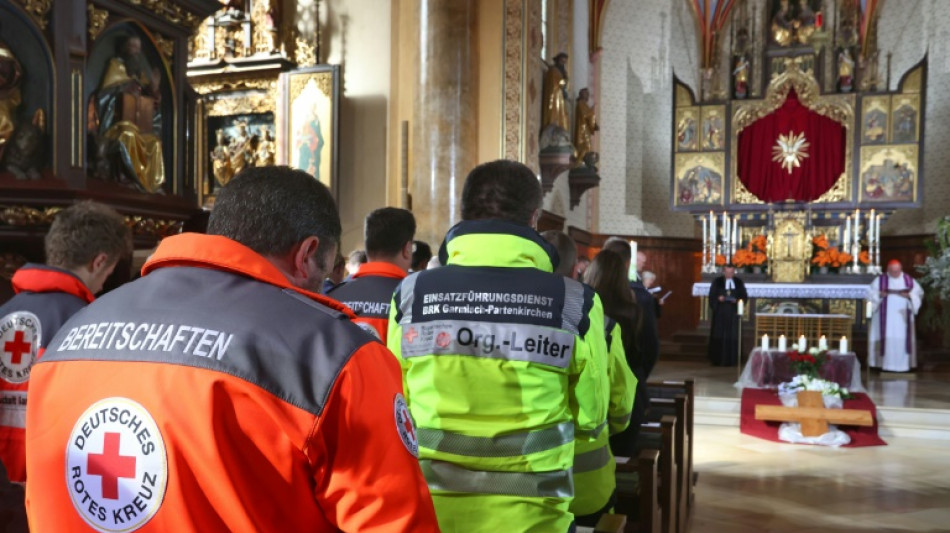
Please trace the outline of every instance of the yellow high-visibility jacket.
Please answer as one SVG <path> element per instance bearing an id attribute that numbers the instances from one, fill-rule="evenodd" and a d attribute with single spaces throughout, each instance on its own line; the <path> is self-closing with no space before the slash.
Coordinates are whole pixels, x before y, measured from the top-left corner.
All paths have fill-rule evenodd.
<path id="1" fill-rule="evenodd" d="M 533 228 L 495 220 L 461 222 L 450 230 L 439 254 L 444 267 L 411 275 L 397 288 L 391 308 L 388 345 L 402 365 L 406 398 L 417 429 L 420 464 L 430 489 L 443 532 L 567 531 L 573 518 L 568 509 L 574 492 L 571 470 L 574 459 L 575 431 L 591 436 L 607 419 L 608 392 L 603 310 L 599 298 L 590 287 L 552 273 L 558 254 Z"/>

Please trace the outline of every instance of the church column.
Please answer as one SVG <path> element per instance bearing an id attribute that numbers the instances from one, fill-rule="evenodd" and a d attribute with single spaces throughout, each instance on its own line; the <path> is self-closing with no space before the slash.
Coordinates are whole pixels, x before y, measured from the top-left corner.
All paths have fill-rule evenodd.
<path id="1" fill-rule="evenodd" d="M 411 152 L 411 180 L 412 208 L 418 224 L 417 237 L 438 248 L 446 231 L 460 220 L 460 196 L 465 177 L 477 161 L 477 62 L 475 37 L 476 0 L 419 0 L 418 60 L 413 109 Z"/>

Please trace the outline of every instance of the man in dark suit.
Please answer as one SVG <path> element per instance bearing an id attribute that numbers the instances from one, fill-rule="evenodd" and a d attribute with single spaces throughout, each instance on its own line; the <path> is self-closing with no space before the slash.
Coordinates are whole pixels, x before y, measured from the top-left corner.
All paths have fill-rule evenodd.
<path id="1" fill-rule="evenodd" d="M 735 277 L 735 267 L 731 264 L 724 267 L 723 274 L 712 282 L 708 298 L 712 316 L 710 338 L 708 348 L 708 357 L 714 366 L 731 366 L 737 364 L 739 345 L 739 331 L 738 300 L 748 301 L 748 295 L 743 281 Z"/>

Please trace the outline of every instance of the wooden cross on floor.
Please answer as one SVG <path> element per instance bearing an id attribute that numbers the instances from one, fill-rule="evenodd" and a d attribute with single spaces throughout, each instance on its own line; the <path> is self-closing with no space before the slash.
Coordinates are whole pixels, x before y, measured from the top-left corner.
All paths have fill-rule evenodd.
<path id="1" fill-rule="evenodd" d="M 801 422 L 801 432 L 804 437 L 815 437 L 828 433 L 828 423 L 858 426 L 873 426 L 873 421 L 870 411 L 849 409 L 825 409 L 821 393 L 809 394 L 798 394 L 799 407 L 789 407 L 769 405 L 756 405 L 755 420 L 794 422 Z"/>

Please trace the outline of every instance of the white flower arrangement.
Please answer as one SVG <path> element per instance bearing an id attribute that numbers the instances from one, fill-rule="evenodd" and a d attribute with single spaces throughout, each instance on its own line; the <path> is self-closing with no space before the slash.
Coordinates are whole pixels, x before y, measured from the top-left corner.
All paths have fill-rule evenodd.
<path id="1" fill-rule="evenodd" d="M 843 399 L 851 397 L 847 388 L 841 387 L 837 383 L 819 378 L 815 378 L 802 374 L 794 377 L 790 382 L 782 383 L 778 386 L 778 393 L 780 396 L 787 395 L 793 395 L 800 391 L 816 391 L 821 392 L 823 396 L 832 396 Z"/>

